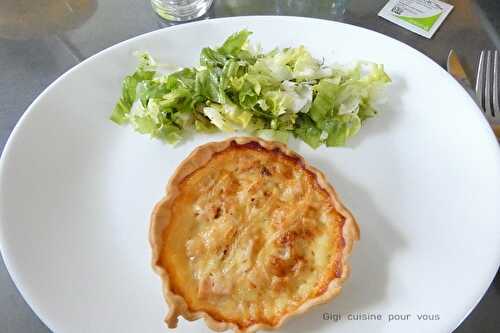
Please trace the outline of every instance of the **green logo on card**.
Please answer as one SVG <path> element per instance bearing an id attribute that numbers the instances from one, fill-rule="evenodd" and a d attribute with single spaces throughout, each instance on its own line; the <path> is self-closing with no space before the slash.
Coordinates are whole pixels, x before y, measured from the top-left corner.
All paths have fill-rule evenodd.
<path id="1" fill-rule="evenodd" d="M 440 16 L 442 12 L 435 15 L 427 17 L 412 17 L 395 15 L 405 21 L 406 21 L 411 24 L 421 28 L 427 31 L 429 31 Z"/>

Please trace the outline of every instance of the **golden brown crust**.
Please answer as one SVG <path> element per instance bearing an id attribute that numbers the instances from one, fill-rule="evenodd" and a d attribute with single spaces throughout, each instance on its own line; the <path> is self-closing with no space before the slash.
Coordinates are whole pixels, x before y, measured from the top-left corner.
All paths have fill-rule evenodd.
<path id="1" fill-rule="evenodd" d="M 236 332 L 247 333 L 254 332 L 260 329 L 273 330 L 277 329 L 290 317 L 304 312 L 315 305 L 324 303 L 335 297 L 340 291 L 343 283 L 349 275 L 350 267 L 347 261 L 355 241 L 359 239 L 359 228 L 353 216 L 341 203 L 334 189 L 327 181 L 323 173 L 306 163 L 304 159 L 281 143 L 271 142 L 252 137 L 237 137 L 218 142 L 205 144 L 194 150 L 178 167 L 171 178 L 167 186 L 166 195 L 161 201 L 157 203 L 152 213 L 150 231 L 150 242 L 152 249 L 152 265 L 155 272 L 159 274 L 163 282 L 163 292 L 170 309 L 165 320 L 169 327 L 173 328 L 177 326 L 178 316 L 182 316 L 188 320 L 204 319 L 208 327 L 216 331 L 223 331 L 231 328 Z M 309 299 L 293 311 L 282 316 L 276 324 L 262 323 L 255 323 L 249 326 L 241 327 L 233 322 L 218 320 L 205 311 L 192 311 L 183 296 L 176 294 L 173 290 L 169 276 L 165 268 L 160 264 L 160 257 L 164 246 L 163 232 L 171 219 L 172 204 L 179 193 L 180 184 L 191 174 L 208 163 L 214 155 L 223 151 L 234 145 L 252 147 L 273 151 L 277 151 L 295 160 L 305 169 L 314 175 L 318 184 L 328 195 L 334 208 L 344 219 L 342 227 L 343 246 L 340 263 L 341 267 L 336 268 L 340 275 L 332 279 L 324 291 L 316 297 Z"/>

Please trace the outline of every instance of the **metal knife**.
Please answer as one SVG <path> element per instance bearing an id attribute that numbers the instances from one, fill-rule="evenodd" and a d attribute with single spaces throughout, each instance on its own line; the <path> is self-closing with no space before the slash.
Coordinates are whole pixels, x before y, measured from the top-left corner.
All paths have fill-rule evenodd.
<path id="1" fill-rule="evenodd" d="M 477 103 L 477 97 L 474 89 L 473 89 L 471 84 L 455 51 L 452 49 L 448 55 L 447 64 L 447 70 L 462 86 Z"/>

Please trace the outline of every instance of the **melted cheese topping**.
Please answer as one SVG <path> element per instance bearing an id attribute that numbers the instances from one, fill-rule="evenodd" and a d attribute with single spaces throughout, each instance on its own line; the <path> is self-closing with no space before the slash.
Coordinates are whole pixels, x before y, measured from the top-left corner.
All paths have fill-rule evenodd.
<path id="1" fill-rule="evenodd" d="M 341 275 L 341 253 L 344 243 L 341 233 L 343 218 L 334 208 L 327 192 L 320 188 L 314 175 L 303 167 L 300 162 L 280 152 L 242 146 L 233 146 L 217 154 L 204 166 L 193 173 L 182 182 L 173 206 L 172 218 L 164 232 L 165 245 L 159 260 L 169 273 L 172 291 L 183 296 L 191 309 L 195 311 L 205 311 L 218 320 L 234 322 L 241 328 L 257 323 L 276 324 L 283 315 L 293 311 L 306 301 L 325 292 L 330 281 Z"/>

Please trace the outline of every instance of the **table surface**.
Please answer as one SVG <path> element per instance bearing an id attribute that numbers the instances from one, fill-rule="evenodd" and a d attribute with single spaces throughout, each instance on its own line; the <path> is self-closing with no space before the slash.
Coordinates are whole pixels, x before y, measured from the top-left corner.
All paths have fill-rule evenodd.
<path id="1" fill-rule="evenodd" d="M 172 25 L 154 14 L 148 0 L 65 0 L 8 0 L 0 2 L 0 151 L 2 151 L 6 141 L 17 121 L 32 101 L 51 83 L 64 72 L 90 56 L 116 43 L 141 34 Z M 341 0 L 345 5 L 345 14 L 331 10 L 331 0 L 217 0 L 203 19 L 219 17 L 246 15 L 282 15 L 305 16 L 340 21 L 368 28 L 395 38 L 423 52 L 443 67 L 448 53 L 452 47 L 461 56 L 466 70 L 472 78 L 476 68 L 480 49 L 500 49 L 500 3 L 496 0 L 463 0 L 449 1 L 455 8 L 434 37 L 430 40 L 403 29 L 376 16 L 387 0 Z M 1 258 L 0 261 L 0 332 L 12 333 L 49 332 L 48 328 L 42 323 L 25 302 L 10 278 Z M 460 333 L 472 332 L 477 333 L 498 331 L 500 327 L 500 317 L 497 312 L 500 307 L 500 279 L 499 274 L 479 304 L 455 332 Z"/>

